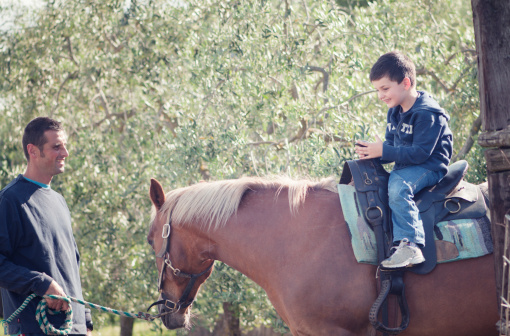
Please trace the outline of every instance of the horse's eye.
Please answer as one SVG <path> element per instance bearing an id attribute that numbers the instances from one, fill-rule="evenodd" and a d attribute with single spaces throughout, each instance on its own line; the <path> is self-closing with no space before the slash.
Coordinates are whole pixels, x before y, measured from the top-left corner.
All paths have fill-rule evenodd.
<path id="1" fill-rule="evenodd" d="M 149 245 L 153 246 L 154 241 L 149 239 L 148 241 Z"/>

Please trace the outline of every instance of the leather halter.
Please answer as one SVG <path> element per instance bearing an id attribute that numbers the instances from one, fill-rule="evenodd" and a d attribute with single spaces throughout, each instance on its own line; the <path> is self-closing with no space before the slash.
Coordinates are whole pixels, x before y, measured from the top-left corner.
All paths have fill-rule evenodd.
<path id="1" fill-rule="evenodd" d="M 164 224 L 162 231 L 163 244 L 160 250 L 155 256 L 164 259 L 158 279 L 158 290 L 161 294 L 162 300 L 159 300 L 150 305 L 147 311 L 152 307 L 156 305 L 163 304 L 167 311 L 167 312 L 160 314 L 161 316 L 169 314 L 174 314 L 182 308 L 185 308 L 189 306 L 194 302 L 194 298 L 188 299 L 189 295 L 197 279 L 211 270 L 214 264 L 214 261 L 202 272 L 194 274 L 184 272 L 177 268 L 173 267 L 170 257 L 170 244 L 171 222 L 171 216 L 168 224 Z M 166 267 L 168 266 L 174 275 L 173 276 L 190 279 L 183 293 L 180 298 L 176 303 L 170 300 L 164 298 L 163 288 L 164 278 Z"/>

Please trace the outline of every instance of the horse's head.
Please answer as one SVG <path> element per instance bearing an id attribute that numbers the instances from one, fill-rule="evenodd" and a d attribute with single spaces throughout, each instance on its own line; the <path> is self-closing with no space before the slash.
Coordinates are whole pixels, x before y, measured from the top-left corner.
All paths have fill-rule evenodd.
<path id="1" fill-rule="evenodd" d="M 161 298 L 155 303 L 158 307 L 163 324 L 169 329 L 174 329 L 184 327 L 189 328 L 190 308 L 201 284 L 208 278 L 212 271 L 214 261 L 205 254 L 198 243 L 200 240 L 190 234 L 190 230 L 178 225 L 172 226 L 172 211 L 174 204 L 167 204 L 166 198 L 161 185 L 157 180 L 151 179 L 150 197 L 154 206 L 154 211 L 152 223 L 148 236 L 148 241 L 156 253 L 156 261 L 159 273 L 158 286 Z"/>

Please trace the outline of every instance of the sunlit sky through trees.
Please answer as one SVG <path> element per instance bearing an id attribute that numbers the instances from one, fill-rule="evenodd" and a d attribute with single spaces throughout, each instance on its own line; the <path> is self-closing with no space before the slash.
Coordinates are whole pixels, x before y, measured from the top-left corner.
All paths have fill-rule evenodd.
<path id="1" fill-rule="evenodd" d="M 0 30 L 4 31 L 12 29 L 20 25 L 18 21 L 17 23 L 17 18 L 23 13 L 29 12 L 33 13 L 41 8 L 45 5 L 45 1 L 41 0 L 3 0 L 1 1 L 0 9 L 2 10 L 2 14 L 0 17 Z"/>
<path id="2" fill-rule="evenodd" d="M 20 16 L 23 14 L 29 13 L 28 18 L 29 21 L 38 10 L 44 7 L 47 1 L 43 0 L 0 0 L 0 11 L 3 15 L 0 15 L 0 31 L 7 31 L 20 26 L 21 23 L 30 26 L 30 22 L 20 22 Z M 161 5 L 174 6 L 178 7 L 181 6 L 185 6 L 185 2 L 181 0 L 169 0 L 167 1 L 163 1 Z M 131 4 L 131 0 L 124 0 L 124 7 L 125 9 L 129 8 Z M 22 20 L 27 20 L 26 15 Z M 143 3 L 146 1 L 140 1 L 137 3 Z"/>

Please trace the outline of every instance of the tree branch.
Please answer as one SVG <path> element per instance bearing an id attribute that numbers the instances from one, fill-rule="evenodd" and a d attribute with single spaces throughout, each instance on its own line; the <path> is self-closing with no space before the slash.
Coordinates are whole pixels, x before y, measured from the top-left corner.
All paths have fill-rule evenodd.
<path id="1" fill-rule="evenodd" d="M 333 142 L 331 141 L 339 142 L 346 140 L 334 135 L 330 135 L 323 131 L 315 128 L 309 128 L 307 119 L 300 119 L 301 126 L 296 135 L 290 138 L 287 142 L 290 143 L 304 139 L 308 138 L 312 133 L 320 133 L 324 138 L 325 142 Z M 368 91 L 359 93 L 351 97 L 344 102 L 338 105 L 325 107 L 319 111 L 319 115 L 320 114 L 329 110 L 343 106 L 347 104 L 351 101 L 361 96 L 371 93 L 376 92 L 376 90 L 370 90 Z M 278 149 L 282 149 L 284 147 L 286 140 L 282 139 L 277 141 L 265 141 L 253 142 L 246 144 L 252 146 L 269 145 L 277 147 Z"/>
<path id="2" fill-rule="evenodd" d="M 109 104 L 103 91 L 101 90 L 99 90 L 99 97 L 100 97 L 102 101 L 102 105 L 106 112 L 107 117 L 110 113 Z"/>
<path id="3" fill-rule="evenodd" d="M 439 84 L 446 92 L 451 93 L 452 91 L 446 84 L 446 83 L 439 78 L 435 73 L 434 71 L 425 69 L 426 68 L 419 68 L 421 69 L 416 69 L 416 74 L 419 75 L 428 75 L 432 77 L 435 81 L 439 83 Z"/>
<path id="4" fill-rule="evenodd" d="M 283 27 L 284 25 L 284 35 L 288 37 L 288 34 L 287 19 L 290 15 L 290 8 L 288 0 L 284 0 L 285 4 L 285 9 L 284 22 Z"/>
<path id="5" fill-rule="evenodd" d="M 329 80 L 329 74 L 324 68 L 313 66 L 307 66 L 306 68 L 311 71 L 321 72 L 323 75 L 323 76 L 322 80 L 317 83 L 316 88 L 321 84 L 319 83 L 323 83 L 323 93 L 325 94 L 328 88 Z M 327 103 L 328 99 L 325 95 L 324 98 L 324 103 Z"/>
<path id="6" fill-rule="evenodd" d="M 247 143 L 247 145 L 254 146 L 267 145 L 265 144 L 272 145 L 276 146 L 282 142 L 282 141 L 275 142 L 273 141 L 258 141 L 260 142 L 255 142 Z"/>
<path id="7" fill-rule="evenodd" d="M 161 111 L 159 119 L 167 128 L 169 128 L 175 138 L 176 134 L 175 129 L 179 126 L 177 118 L 171 118 L 166 112 L 165 113 L 161 107 Z"/>
<path id="8" fill-rule="evenodd" d="M 464 69 L 453 85 L 450 87 L 448 87 L 447 83 L 442 80 L 438 77 L 434 71 L 426 69 L 425 67 L 416 70 L 416 75 L 428 75 L 432 77 L 442 88 L 444 90 L 448 93 L 452 93 L 456 90 L 457 86 L 470 70 L 469 68 Z M 444 63 L 447 66 L 451 61 L 453 59 L 460 53 L 471 53 L 472 55 L 476 55 L 476 50 L 468 49 L 464 48 L 454 53 L 448 57 Z M 473 63 L 472 61 L 466 60 L 467 63 Z"/>
<path id="9" fill-rule="evenodd" d="M 61 92 L 68 81 L 71 80 L 78 78 L 79 71 L 78 70 L 72 73 L 69 73 L 65 79 L 60 86 L 55 98 L 56 104 L 53 108 L 52 110 L 52 114 L 55 112 L 58 107 L 59 103 L 59 99 Z"/>
<path id="10" fill-rule="evenodd" d="M 64 37 L 64 38 L 67 43 L 67 47 L 69 54 L 69 56 L 71 60 L 75 65 L 79 67 L 79 65 L 74 56 L 71 40 L 69 36 Z"/>
<path id="11" fill-rule="evenodd" d="M 275 82 L 276 84 L 281 85 L 282 85 L 282 82 L 275 78 L 271 76 L 268 76 L 268 78 L 269 78 Z"/>
<path id="12" fill-rule="evenodd" d="M 55 97 L 55 101 L 56 103 L 52 110 L 51 114 L 53 115 L 53 114 L 56 110 L 58 108 L 60 95 L 64 87 L 69 80 L 72 80 L 78 78 L 79 70 L 76 70 L 75 72 L 69 73 L 65 79 L 60 86 L 58 91 Z M 80 66 L 79 65 L 74 56 L 73 49 L 71 41 L 71 39 L 69 36 L 65 36 L 64 39 L 67 43 L 66 44 L 66 48 L 68 51 L 69 55 L 69 59 L 78 67 Z"/>
<path id="13" fill-rule="evenodd" d="M 302 0 L 302 3 L 305 10 L 306 16 L 306 23 L 308 23 L 310 18 L 309 13 L 308 7 L 306 1 L 307 0 Z"/>
<path id="14" fill-rule="evenodd" d="M 103 34 L 105 39 L 113 48 L 114 49 L 114 53 L 118 53 L 119 52 L 124 48 L 124 44 L 122 43 L 115 45 L 115 44 L 108 36 L 106 32 L 107 31 L 103 31 Z"/>
<path id="15" fill-rule="evenodd" d="M 97 122 L 93 124 L 93 127 L 98 127 L 104 122 L 107 120 L 113 119 L 116 118 L 123 118 L 127 119 L 135 115 L 137 109 L 133 108 L 127 114 L 124 112 L 117 113 L 113 114 L 107 114 L 104 118 Z"/>
<path id="16" fill-rule="evenodd" d="M 303 117 L 300 121 L 301 126 L 296 135 L 291 138 L 288 142 L 293 142 L 307 137 L 308 123 L 309 122 L 305 119 Z"/>
<path id="17" fill-rule="evenodd" d="M 351 97 L 345 101 L 338 105 L 332 106 L 327 106 L 321 109 L 316 116 L 323 113 L 328 111 L 332 109 L 334 109 L 345 106 L 353 100 L 361 96 L 375 92 L 376 92 L 375 88 L 374 90 L 371 90 L 359 93 Z"/>
<path id="18" fill-rule="evenodd" d="M 452 87 L 451 88 L 452 91 L 455 91 L 457 86 L 464 77 L 468 74 L 471 69 L 469 68 L 465 68 L 457 79 L 454 83 Z"/>
<path id="19" fill-rule="evenodd" d="M 462 48 L 461 50 L 454 53 L 447 58 L 444 64 L 444 65 L 448 65 L 451 61 L 452 60 L 460 53 L 466 54 L 464 53 L 471 53 L 474 57 L 476 54 L 476 50 L 472 49 Z"/>
<path id="20" fill-rule="evenodd" d="M 226 81 L 225 79 L 221 79 L 211 93 L 210 93 L 202 100 L 207 100 L 207 101 L 204 107 L 199 111 L 198 116 L 199 117 L 201 116 L 204 111 L 208 108 L 214 95 L 219 87 L 221 87 Z"/>
<path id="21" fill-rule="evenodd" d="M 457 154 L 453 156 L 452 161 L 453 162 L 457 161 L 464 158 L 469 152 L 472 147 L 474 143 L 474 138 L 478 133 L 480 130 L 482 123 L 482 118 L 480 114 L 477 119 L 473 122 L 470 132 L 462 148 Z"/>
<path id="22" fill-rule="evenodd" d="M 298 131 L 296 135 L 295 135 L 289 139 L 287 138 L 276 141 L 262 141 L 247 143 L 247 145 L 254 146 L 268 145 L 276 147 L 278 150 L 283 149 L 285 145 L 291 143 L 296 142 L 300 140 L 308 138 L 311 134 L 316 133 L 320 134 L 326 143 L 333 142 L 347 142 L 347 140 L 336 135 L 332 135 L 322 130 L 315 128 L 309 128 L 307 119 L 300 119 L 301 126 Z"/>
<path id="23" fill-rule="evenodd" d="M 202 176 L 202 179 L 205 181 L 209 181 L 211 177 L 209 169 L 205 161 L 201 160 L 200 163 L 199 167 L 199 171 Z"/>

